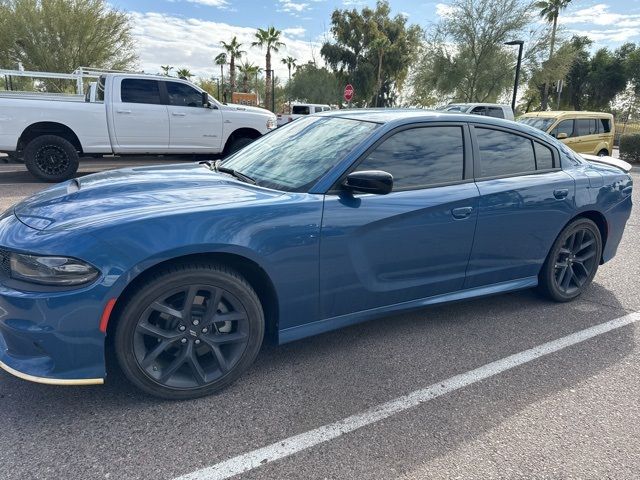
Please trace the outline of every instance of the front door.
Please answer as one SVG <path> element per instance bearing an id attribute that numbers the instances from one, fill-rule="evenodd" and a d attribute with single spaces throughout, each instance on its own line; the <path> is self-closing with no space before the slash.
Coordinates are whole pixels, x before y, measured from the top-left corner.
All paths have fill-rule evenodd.
<path id="1" fill-rule="evenodd" d="M 436 126 L 413 127 L 394 132 L 377 144 L 356 167 L 356 171 L 381 170 L 391 173 L 394 178 L 393 191 L 387 195 L 353 194 L 346 192 L 326 195 L 321 234 L 320 263 L 321 313 L 323 319 L 455 291 L 462 288 L 474 234 L 479 196 L 477 188 L 470 178 L 471 150 L 467 127 L 461 124 L 441 124 Z"/>
<path id="2" fill-rule="evenodd" d="M 167 90 L 169 118 L 170 122 L 170 140 L 169 147 L 172 153 L 210 153 L 219 152 L 222 148 L 222 114 L 219 109 L 202 106 L 202 93 L 186 83 L 175 81 L 164 81 Z"/>

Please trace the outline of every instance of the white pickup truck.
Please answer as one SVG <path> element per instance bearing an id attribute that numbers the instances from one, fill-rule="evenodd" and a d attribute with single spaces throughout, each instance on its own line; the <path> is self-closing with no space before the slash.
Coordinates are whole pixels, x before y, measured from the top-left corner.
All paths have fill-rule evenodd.
<path id="1" fill-rule="evenodd" d="M 106 154 L 129 155 L 160 154 L 164 155 L 207 154 L 227 155 L 241 148 L 260 136 L 277 127 L 277 120 L 274 114 L 264 109 L 246 106 L 222 104 L 194 85 L 182 79 L 140 74 L 106 74 L 101 76 L 85 99 L 72 96 L 65 98 L 50 96 L 39 98 L 34 95 L 0 95 L 0 152 L 8 153 L 10 157 L 24 161 L 29 171 L 42 180 L 56 182 L 73 177 L 77 170 L 80 156 L 101 156 Z"/>

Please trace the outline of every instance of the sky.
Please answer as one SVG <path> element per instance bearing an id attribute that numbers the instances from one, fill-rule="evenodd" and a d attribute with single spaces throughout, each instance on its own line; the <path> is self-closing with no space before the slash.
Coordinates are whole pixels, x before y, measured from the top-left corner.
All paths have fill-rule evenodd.
<path id="1" fill-rule="evenodd" d="M 329 34 L 331 13 L 337 8 L 360 8 L 366 5 L 375 6 L 375 0 L 110 0 L 112 5 L 131 14 L 134 24 L 134 35 L 140 68 L 149 73 L 160 72 L 160 64 L 188 68 L 198 76 L 219 75 L 219 67 L 213 66 L 213 58 L 221 51 L 220 40 L 229 41 L 235 34 L 245 46 L 248 61 L 264 67 L 264 52 L 250 46 L 256 28 L 272 25 L 281 30 L 286 47 L 276 54 L 274 67 L 278 76 L 286 78 L 288 69 L 279 62 L 281 58 L 291 55 L 301 64 L 314 59 L 321 63 L 320 46 Z M 561 28 L 568 34 L 575 33 L 588 36 L 595 41 L 594 48 L 605 47 L 614 48 L 628 41 L 640 43 L 640 0 L 574 0 L 560 18 Z M 407 15 L 408 21 L 426 28 L 438 21 L 441 15 L 446 14 L 449 1 L 389 0 L 393 13 Z"/>

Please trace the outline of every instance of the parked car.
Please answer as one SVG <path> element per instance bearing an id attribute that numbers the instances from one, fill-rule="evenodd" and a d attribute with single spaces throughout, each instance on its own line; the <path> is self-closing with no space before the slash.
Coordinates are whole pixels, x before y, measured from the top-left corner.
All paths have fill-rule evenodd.
<path id="1" fill-rule="evenodd" d="M 97 384 L 105 379 L 105 335 L 129 380 L 144 391 L 164 398 L 183 399 L 209 394 L 235 381 L 254 361 L 267 331 L 280 344 L 405 310 L 537 286 L 549 298 L 562 302 L 574 299 L 590 284 L 600 264 L 614 257 L 631 209 L 632 180 L 626 162 L 588 162 L 545 133 L 524 125 L 486 117 L 407 110 L 362 110 L 310 114 L 263 137 L 224 161 L 125 169 L 100 173 L 65 182 L 26 199 L 0 216 L 0 366 L 13 374 L 32 381 L 56 384 Z"/>
<path id="2" fill-rule="evenodd" d="M 230 154 L 276 127 L 276 116 L 267 110 L 254 107 L 221 104 L 198 87 L 182 79 L 136 74 L 104 74 L 83 101 L 74 96 L 68 98 L 4 95 L 0 95 L 0 150 L 15 158 L 23 159 L 30 172 L 41 180 L 56 182 L 71 178 L 77 170 L 80 155 L 90 156 L 108 154 L 129 155 L 152 154 Z"/>
<path id="3" fill-rule="evenodd" d="M 278 114 L 277 119 L 278 126 L 281 126 L 291 122 L 296 119 L 302 116 L 318 113 L 331 110 L 331 106 L 326 104 L 293 103 L 289 114 Z"/>
<path id="4" fill-rule="evenodd" d="M 454 103 L 446 106 L 441 111 L 466 113 L 510 120 L 514 120 L 514 113 L 510 105 L 503 104 L 481 103 Z"/>
<path id="5" fill-rule="evenodd" d="M 548 133 L 562 142 L 578 153 L 582 153 L 603 156 L 611 156 L 613 147 L 615 130 L 613 115 L 608 113 L 581 111 L 545 111 L 527 113 L 518 118 L 519 122 L 532 126 Z"/>

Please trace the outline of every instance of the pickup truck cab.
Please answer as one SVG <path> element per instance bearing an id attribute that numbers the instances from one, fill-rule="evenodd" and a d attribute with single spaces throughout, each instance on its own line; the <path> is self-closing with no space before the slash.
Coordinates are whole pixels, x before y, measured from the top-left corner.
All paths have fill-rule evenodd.
<path id="1" fill-rule="evenodd" d="M 284 125 L 300 117 L 331 110 L 331 106 L 326 104 L 293 103 L 291 107 L 291 113 L 287 114 L 278 114 L 277 121 L 278 126 Z"/>
<path id="2" fill-rule="evenodd" d="M 42 180 L 56 182 L 73 177 L 78 167 L 79 156 L 101 156 L 106 154 L 129 155 L 218 154 L 227 155 L 245 146 L 260 136 L 277 127 L 276 116 L 270 112 L 260 108 L 220 103 L 201 89 L 187 81 L 175 78 L 137 74 L 104 74 L 84 99 L 72 101 L 51 97 L 39 98 L 32 96 L 0 96 L 0 151 L 23 160 L 31 173 Z"/>

